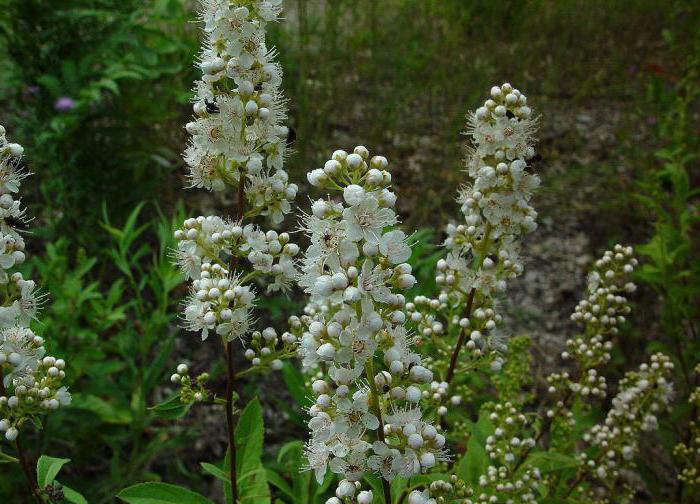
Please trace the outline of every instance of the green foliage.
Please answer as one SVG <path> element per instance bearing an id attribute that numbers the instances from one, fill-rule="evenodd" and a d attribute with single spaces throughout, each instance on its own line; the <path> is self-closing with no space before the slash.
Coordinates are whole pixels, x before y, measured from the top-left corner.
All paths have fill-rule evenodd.
<path id="1" fill-rule="evenodd" d="M 532 356 L 530 352 L 531 342 L 530 338 L 526 336 L 517 336 L 510 339 L 508 357 L 499 373 L 494 373 L 493 380 L 494 384 L 498 390 L 499 398 L 504 401 L 516 404 L 524 404 L 530 402 L 533 398 L 533 394 L 526 391 L 526 387 L 530 386 L 533 382 L 532 369 Z"/>
<path id="2" fill-rule="evenodd" d="M 265 470 L 262 463 L 264 428 L 261 403 L 256 399 L 252 399 L 247 405 L 240 415 L 235 432 L 235 438 L 237 453 L 237 471 L 239 494 L 240 499 L 263 504 L 270 502 L 270 495 Z"/>
<path id="3" fill-rule="evenodd" d="M 190 63 L 196 47 L 195 32 L 187 27 L 191 15 L 186 2 L 179 0 L 161 0 L 146 2 L 133 0 L 7 0 L 0 11 L 0 45 L 8 55 L 10 69 L 0 95 L 21 118 L 16 127 L 18 137 L 31 153 L 29 160 L 33 170 L 40 175 L 42 196 L 41 216 L 53 223 L 42 230 L 51 240 L 68 234 L 94 254 L 98 242 L 91 231 L 99 223 L 99 213 L 84 210 L 98 208 L 103 198 L 113 202 L 111 211 L 121 220 L 140 200 L 162 195 L 163 181 L 177 164 L 182 141 L 179 110 L 186 104 L 191 80 Z M 57 103 L 62 98 L 72 99 L 72 109 L 61 109 Z"/>
<path id="4" fill-rule="evenodd" d="M 690 443 L 693 421 L 697 421 L 698 410 L 689 398 L 698 383 L 698 374 L 693 372 L 700 359 L 700 338 L 698 324 L 700 317 L 700 243 L 697 238 L 700 227 L 700 187 L 697 172 L 699 142 L 697 134 L 697 121 L 692 112 L 700 102 L 700 36 L 696 34 L 689 48 L 687 42 L 676 39 L 673 33 L 667 32 L 665 36 L 670 47 L 689 49 L 688 61 L 680 79 L 672 86 L 660 76 L 650 82 L 647 95 L 649 106 L 659 110 L 658 133 L 664 144 L 656 153 L 657 164 L 649 166 L 639 182 L 640 191 L 636 197 L 653 227 L 653 233 L 649 240 L 637 250 L 646 259 L 637 276 L 638 280 L 654 289 L 659 301 L 655 311 L 660 317 L 661 336 L 647 344 L 650 349 L 663 351 L 675 358 L 678 401 L 670 416 L 671 421 L 663 436 L 665 449 L 670 452 L 677 442 Z M 675 491 L 678 502 L 694 502 L 696 490 L 677 481 Z M 647 478 L 656 480 L 655 472 L 648 463 L 642 468 Z M 676 462 L 682 467 L 683 461 L 677 458 Z"/>
<path id="5" fill-rule="evenodd" d="M 37 481 L 40 487 L 43 488 L 52 483 L 63 466 L 71 460 L 69 459 L 55 458 L 43 455 L 37 460 Z"/>
<path id="6" fill-rule="evenodd" d="M 117 497 L 127 504 L 212 504 L 212 501 L 194 492 L 178 486 L 162 483 L 141 483 L 125 489 L 118 493 Z"/>
<path id="7" fill-rule="evenodd" d="M 64 465 L 70 462 L 70 459 L 57 458 L 41 455 L 37 461 L 36 474 L 37 482 L 40 490 L 52 500 L 51 496 L 58 492 L 63 495 L 64 502 L 72 504 L 87 504 L 87 500 L 78 492 L 69 487 L 60 484 L 56 479 L 58 474 Z"/>
<path id="8" fill-rule="evenodd" d="M 57 412 L 55 422 L 49 422 L 41 439 L 42 450 L 48 452 L 50 439 L 68 439 L 77 473 L 72 471 L 68 483 L 74 478 L 93 503 L 110 500 L 116 489 L 142 478 L 146 468 L 160 452 L 178 448 L 183 438 L 171 434 L 172 427 L 162 426 L 158 418 L 164 415 L 173 418 L 183 409 L 182 405 L 149 409 L 154 397 L 169 375 L 170 356 L 177 334 L 172 328 L 178 295 L 175 290 L 182 280 L 167 255 L 172 243 L 170 220 L 142 222 L 143 205 L 137 205 L 123 224 L 117 225 L 104 208 L 102 228 L 112 242 L 101 257 L 88 256 L 84 249 L 75 250 L 67 238 L 48 245 L 43 257 L 37 256 L 29 266 L 31 275 L 53 296 L 42 314 L 40 333 L 46 337 L 49 347 L 71 362 L 70 374 L 73 403 L 69 409 Z M 111 460 L 110 478 L 93 479 L 91 469 L 99 466 L 105 460 Z M 115 264 L 115 271 L 97 266 L 101 264 Z M 181 219 L 182 211 L 177 211 L 175 219 Z"/>

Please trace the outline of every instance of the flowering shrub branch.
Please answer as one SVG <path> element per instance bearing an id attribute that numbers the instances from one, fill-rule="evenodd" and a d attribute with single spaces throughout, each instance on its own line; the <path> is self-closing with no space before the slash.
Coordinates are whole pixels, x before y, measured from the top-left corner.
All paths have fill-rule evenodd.
<path id="1" fill-rule="evenodd" d="M 21 440 L 20 431 L 28 425 L 41 425 L 40 417 L 60 407 L 71 404 L 71 396 L 63 382 L 66 364 L 64 360 L 47 355 L 43 338 L 35 334 L 29 326 L 35 318 L 41 301 L 34 281 L 25 279 L 20 272 L 9 273 L 13 268 L 26 260 L 25 243 L 22 233 L 27 223 L 25 212 L 17 196 L 23 180 L 28 174 L 23 165 L 22 157 L 24 150 L 21 145 L 7 141 L 5 128 L 0 125 L 0 289 L 2 296 L 0 307 L 0 429 L 6 440 L 15 444 L 18 460 L 30 486 L 32 494 L 38 502 L 43 502 L 42 492 L 27 459 Z"/>
<path id="2" fill-rule="evenodd" d="M 288 130 L 283 123 L 286 118 L 286 100 L 279 89 L 282 79 L 282 69 L 275 59 L 276 52 L 265 45 L 266 24 L 278 20 L 281 10 L 280 0 L 201 0 L 201 20 L 204 25 L 204 41 L 199 63 L 203 76 L 195 85 L 194 120 L 185 126 L 193 138 L 183 156 L 190 170 L 189 177 L 192 186 L 217 192 L 231 188 L 238 196 L 237 217 L 233 219 L 216 216 L 203 216 L 187 219 L 175 235 L 178 241 L 177 262 L 191 282 L 191 293 L 184 310 L 185 328 L 200 333 L 204 341 L 212 332 L 221 338 L 225 353 L 227 383 L 225 403 L 230 461 L 229 474 L 233 503 L 239 498 L 235 434 L 234 381 L 245 372 L 236 373 L 234 366 L 235 341 L 248 342 L 254 325 L 253 314 L 257 285 L 267 281 L 267 292 L 287 291 L 296 273 L 295 258 L 300 248 L 292 243 L 288 234 L 263 229 L 248 221 L 257 216 L 266 216 L 275 224 L 280 223 L 291 208 L 290 201 L 296 196 L 297 186 L 288 182 L 288 174 L 283 168 Z M 283 359 L 293 356 L 296 339 L 288 334 L 279 337 L 272 327 L 252 334 L 252 344 L 244 353 L 255 369 L 281 369 Z M 187 365 L 181 364 L 171 380 L 182 385 L 181 400 L 186 403 L 207 400 L 212 394 L 204 387 L 209 374 L 197 376 L 195 389 Z"/>

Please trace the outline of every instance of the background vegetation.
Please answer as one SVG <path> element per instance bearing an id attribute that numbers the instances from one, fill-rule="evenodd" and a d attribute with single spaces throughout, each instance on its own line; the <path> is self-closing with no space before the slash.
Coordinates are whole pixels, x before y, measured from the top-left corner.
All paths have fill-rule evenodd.
<path id="1" fill-rule="evenodd" d="M 296 132 L 295 154 L 288 162 L 291 178 L 305 188 L 304 173 L 322 162 L 333 149 L 362 143 L 390 158 L 406 228 L 425 228 L 416 258 L 419 284 L 430 283 L 431 251 L 440 238 L 436 231 L 454 214 L 453 192 L 459 182 L 464 112 L 478 104 L 493 83 L 509 80 L 523 90 L 542 117 L 539 171 L 544 183 L 536 205 L 543 226 L 526 244 L 528 274 L 517 285 L 510 311 L 512 333 L 532 335 L 536 385 L 550 367 L 570 328 L 565 321 L 582 287 L 584 266 L 608 244 L 619 242 L 637 245 L 644 258 L 634 332 L 629 331 L 614 364 L 620 370 L 638 366 L 644 355 L 662 348 L 677 357 L 680 395 L 697 385 L 700 250 L 698 246 L 698 98 L 700 94 L 700 8 L 692 2 L 547 0 L 515 2 L 446 0 L 286 0 L 286 21 L 272 31 L 286 73 L 284 87 L 291 103 L 290 123 Z M 34 217 L 30 271 L 50 297 L 44 311 L 42 330 L 58 355 L 69 360 L 74 405 L 54 415 L 41 436 L 28 442 L 31 451 L 72 458 L 61 478 L 95 502 L 110 502 L 117 490 L 150 477 L 182 482 L 206 494 L 215 484 L 197 461 L 222 457 L 226 435 L 219 414 L 200 409 L 173 427 L 148 408 L 165 397 L 175 349 L 196 364 L 216 359 L 215 350 L 176 326 L 177 305 L 184 292 L 168 257 L 174 223 L 185 215 L 228 207 L 231 201 L 184 189 L 183 149 L 198 38 L 193 2 L 182 0 L 0 0 L 0 120 L 14 141 L 24 144 L 32 172 L 25 201 Z M 655 443 L 646 443 L 643 502 L 678 502 L 687 493 L 675 480 L 674 429 L 680 430 L 696 412 L 682 406 L 674 411 Z M 305 435 L 301 415 L 280 392 L 278 380 L 293 385 L 299 377 L 287 367 L 282 375 L 268 377 L 260 397 L 266 421 L 266 453 L 271 465 L 294 464 L 300 447 L 277 454 L 284 441 Z M 270 322 L 283 330 L 285 318 L 300 308 L 293 299 L 266 300 Z M 0 501 L 17 502 L 20 474 L 11 469 L 0 478 Z M 287 420 L 270 413 L 281 406 L 287 409 Z M 290 387 L 293 398 L 303 401 L 303 391 Z"/>

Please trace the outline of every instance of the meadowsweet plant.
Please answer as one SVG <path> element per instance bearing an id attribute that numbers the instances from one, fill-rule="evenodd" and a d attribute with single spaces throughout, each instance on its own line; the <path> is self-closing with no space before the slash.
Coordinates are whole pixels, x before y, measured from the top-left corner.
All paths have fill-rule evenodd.
<path id="1" fill-rule="evenodd" d="M 535 154 L 533 146 L 537 123 L 523 93 L 507 83 L 491 88 L 491 97 L 473 113 L 468 114 L 467 134 L 471 141 L 466 159 L 466 171 L 470 179 L 460 190 L 457 199 L 461 206 L 463 222 L 449 224 L 446 229 L 445 256 L 437 262 L 436 282 L 441 290 L 436 297 L 416 296 L 406 307 L 411 323 L 415 325 L 421 343 L 428 346 L 432 364 L 440 379 L 433 384 L 438 411 L 442 416 L 447 413 L 449 404 L 459 405 L 462 398 L 460 380 L 453 384 L 453 379 L 464 376 L 467 371 L 479 368 L 500 369 L 503 361 L 501 354 L 507 349 L 507 339 L 502 329 L 502 315 L 498 312 L 499 300 L 505 293 L 508 279 L 516 278 L 524 270 L 519 254 L 519 237 L 536 229 L 536 212 L 530 205 L 531 196 L 539 184 L 539 178 L 528 171 L 528 162 Z M 464 346 L 468 354 L 461 354 Z"/>
<path id="2" fill-rule="evenodd" d="M 304 316 L 293 320 L 292 327 L 302 337 L 299 351 L 304 369 L 316 374 L 312 386 L 315 402 L 310 408 L 309 430 L 311 438 L 307 446 L 308 465 L 321 483 L 328 469 L 342 477 L 330 504 L 345 502 L 370 503 L 375 497 L 370 489 L 362 489 L 361 481 L 369 472 L 381 477 L 384 502 L 391 503 L 390 482 L 398 476 L 409 477 L 430 471 L 440 462 L 448 459 L 444 435 L 423 410 L 423 388 L 433 380 L 433 375 L 414 348 L 414 337 L 404 324 L 406 320 L 404 292 L 416 283 L 408 262 L 411 252 L 407 236 L 396 227 L 398 221 L 394 208 L 396 197 L 390 188 L 391 180 L 387 158 L 371 155 L 365 147 L 359 145 L 351 153 L 336 150 L 322 168 L 313 170 L 306 175 L 313 186 L 335 192 L 336 196 L 313 200 L 310 213 L 302 216 L 303 229 L 311 242 L 303 257 L 299 285 L 310 297 Z"/>
<path id="3" fill-rule="evenodd" d="M 461 486 L 461 503 L 534 503 L 545 497 L 566 500 L 586 498 L 608 503 L 631 498 L 636 489 L 624 480 L 625 470 L 633 468 L 640 433 L 656 429 L 656 415 L 666 407 L 672 394 L 669 378 L 673 365 L 665 355 L 656 354 L 636 372 L 628 373 L 621 383 L 605 421 L 584 433 L 585 444 L 575 442 L 580 411 L 591 411 L 592 400 L 604 398 L 608 389 L 603 367 L 611 358 L 614 341 L 631 310 L 626 296 L 637 288 L 629 279 L 638 264 L 631 247 L 617 245 L 596 261 L 589 275 L 586 297 L 578 304 L 571 318 L 585 327 L 581 334 L 568 340 L 562 356 L 568 370 L 548 375 L 548 390 L 553 404 L 528 413 L 528 403 L 534 396 L 516 391 L 526 383 L 531 361 L 515 355 L 515 367 L 508 366 L 508 375 L 499 375 L 510 356 L 498 308 L 506 289 L 506 281 L 522 273 L 518 236 L 536 230 L 536 213 L 528 202 L 540 179 L 527 172 L 528 160 L 534 158 L 533 139 L 536 123 L 524 95 L 509 84 L 491 88 L 491 98 L 470 117 L 467 132 L 472 139 L 466 163 L 471 183 L 462 187 L 458 199 L 465 222 L 447 227 L 446 256 L 437 263 L 436 282 L 441 292 L 434 298 L 418 295 L 405 309 L 431 359 L 427 362 L 441 375 L 431 383 L 429 396 L 444 426 L 450 417 L 451 437 L 458 445 L 465 435 L 471 437 L 466 452 L 456 465 L 453 480 Z M 463 398 L 475 396 L 470 379 L 485 370 L 503 395 L 482 405 L 478 425 L 464 419 Z M 411 494 L 417 504 L 451 501 L 427 487 L 419 494 Z M 460 351 L 466 346 L 466 358 Z"/>
<path id="4" fill-rule="evenodd" d="M 5 128 L 0 125 L 0 288 L 2 295 L 0 310 L 0 429 L 6 441 L 15 444 L 17 458 L 2 456 L 21 465 L 30 486 L 32 494 L 39 502 L 43 502 L 44 489 L 39 487 L 21 442 L 21 431 L 32 426 L 41 426 L 41 417 L 52 411 L 71 403 L 71 396 L 64 384 L 66 362 L 46 354 L 44 339 L 32 331 L 30 324 L 36 317 L 41 298 L 33 280 L 25 279 L 21 273 L 11 271 L 26 260 L 24 239 L 22 235 L 27 223 L 25 212 L 18 195 L 22 180 L 28 175 L 22 161 L 23 149 L 21 145 L 7 141 Z"/>
<path id="5" fill-rule="evenodd" d="M 495 429 L 486 441 L 486 450 L 492 462 L 486 475 L 480 476 L 477 502 L 488 502 L 492 496 L 511 495 L 512 502 L 536 502 L 542 495 L 534 489 L 546 487 L 548 493 L 562 500 L 583 498 L 608 499 L 600 502 L 617 502 L 615 498 L 629 499 L 637 489 L 627 487 L 627 495 L 618 489 L 624 469 L 632 468 L 640 433 L 657 429 L 656 414 L 666 408 L 671 396 L 671 386 L 668 380 L 673 366 L 663 354 L 652 355 L 650 364 L 643 364 L 638 373 L 631 372 L 617 385 L 620 389 L 604 422 L 592 428 L 582 436 L 585 446 L 576 442 L 578 427 L 574 409 L 590 410 L 593 400 L 606 397 L 607 383 L 599 368 L 611 358 L 613 338 L 631 310 L 624 294 L 635 291 L 635 286 L 629 280 L 637 262 L 630 247 L 616 246 L 596 262 L 588 278 L 587 296 L 576 305 L 572 319 L 583 323 L 584 329 L 580 336 L 567 340 L 567 350 L 561 354 L 565 362 L 571 360 L 575 362 L 574 370 L 554 373 L 548 377 L 549 393 L 556 404 L 544 407 L 540 414 L 521 414 L 522 405 L 496 403 L 485 408 L 494 410 L 489 417 Z M 544 479 L 540 469 L 552 470 L 542 461 L 558 463 L 557 469 L 578 468 L 568 479 L 559 473 Z M 521 492 L 528 486 L 531 492 Z M 605 492 L 597 485 L 604 485 Z"/>
<path id="6" fill-rule="evenodd" d="M 604 488 L 609 502 L 630 501 L 637 491 L 635 487 L 621 478 L 624 471 L 634 467 L 634 458 L 637 453 L 641 435 L 658 429 L 658 414 L 667 408 L 673 393 L 673 388 L 670 379 L 674 365 L 668 357 L 660 353 L 652 355 L 649 363 L 642 364 L 638 371 L 628 372 L 619 384 L 619 391 L 612 401 L 612 406 L 608 413 L 604 422 L 593 427 L 584 435 L 584 439 L 592 448 L 581 454 L 580 458 L 582 467 L 577 478 L 570 486 L 572 494 L 582 493 L 590 499 L 598 498 L 601 493 L 600 489 Z M 594 486 L 589 489 L 581 488 L 577 484 L 589 474 Z"/>
<path id="7" fill-rule="evenodd" d="M 288 130 L 283 123 L 286 118 L 286 102 L 280 90 L 282 71 L 275 59 L 275 51 L 265 45 L 266 25 L 280 18 L 281 6 L 280 0 L 202 0 L 201 7 L 204 40 L 199 64 L 203 76 L 195 85 L 194 120 L 185 126 L 192 137 L 184 155 L 192 186 L 218 192 L 232 189 L 238 196 L 237 217 L 203 216 L 187 219 L 174 235 L 178 241 L 177 262 L 191 283 L 190 295 L 186 301 L 183 316 L 185 328 L 200 333 L 203 341 L 212 336 L 221 340 L 225 353 L 228 388 L 222 400 L 207 389 L 208 372 L 192 377 L 186 364 L 180 364 L 170 380 L 181 386 L 180 399 L 187 404 L 213 400 L 225 404 L 230 457 L 228 478 L 233 503 L 239 500 L 234 417 L 234 379 L 256 370 L 281 368 L 283 359 L 294 355 L 296 339 L 289 333 L 279 336 L 273 328 L 254 331 L 254 307 L 257 293 L 266 282 L 266 292 L 288 290 L 296 273 L 294 258 L 300 250 L 286 233 L 263 229 L 249 221 L 256 216 L 266 216 L 275 224 L 281 222 L 297 192 L 283 168 Z M 237 341 L 248 349 L 241 350 L 251 363 L 251 368 L 235 372 L 234 353 L 239 348 Z"/>

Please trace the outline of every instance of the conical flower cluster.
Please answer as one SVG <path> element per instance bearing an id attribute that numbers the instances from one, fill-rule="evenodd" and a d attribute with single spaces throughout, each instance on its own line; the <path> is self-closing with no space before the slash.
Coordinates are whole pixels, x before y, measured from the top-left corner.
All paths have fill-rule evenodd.
<path id="1" fill-rule="evenodd" d="M 201 15 L 204 26 L 204 42 L 199 65 L 203 74 L 201 80 L 196 83 L 194 109 L 195 119 L 185 127 L 193 137 L 184 157 L 190 169 L 191 186 L 222 192 L 228 186 L 236 188 L 243 184 L 250 216 L 268 215 L 274 223 L 280 223 L 291 208 L 289 201 L 296 196 L 297 186 L 289 183 L 287 174 L 283 169 L 288 131 L 284 123 L 286 116 L 286 100 L 279 88 L 282 81 L 282 68 L 275 60 L 276 50 L 267 48 L 265 41 L 267 23 L 277 20 L 281 10 L 281 0 L 274 1 L 263 0 L 255 1 L 203 0 Z"/>
<path id="2" fill-rule="evenodd" d="M 413 337 L 405 326 L 405 291 L 416 283 L 408 260 L 411 254 L 407 236 L 396 227 L 398 220 L 393 207 L 397 196 L 390 190 L 391 178 L 386 157 L 370 155 L 365 147 L 357 146 L 352 153 L 337 150 L 321 169 L 311 171 L 307 176 L 312 185 L 339 192 L 338 199 L 320 199 L 313 202 L 310 214 L 303 217 L 303 229 L 311 242 L 304 256 L 299 284 L 310 297 L 305 316 L 292 322 L 301 337 L 300 353 L 305 369 L 320 372 L 313 384 L 315 403 L 310 409 L 310 441 L 307 448 L 309 466 L 321 482 L 328 468 L 345 478 L 338 487 L 338 497 L 347 497 L 345 487 L 354 494 L 354 484 L 367 472 L 374 472 L 389 481 L 399 475 L 407 477 L 429 470 L 446 457 L 445 438 L 422 410 L 422 386 L 432 381 L 433 373 L 422 364 L 422 358 L 413 347 Z"/>
<path id="3" fill-rule="evenodd" d="M 472 359 L 488 362 L 497 369 L 501 363 L 499 353 L 506 349 L 507 341 L 499 327 L 502 320 L 497 308 L 497 298 L 505 293 L 507 280 L 521 275 L 523 268 L 519 253 L 521 235 L 535 230 L 537 213 L 529 203 L 540 182 L 538 176 L 528 172 L 528 161 L 534 157 L 534 135 L 537 124 L 524 94 L 506 83 L 491 89 L 491 97 L 473 113 L 468 114 L 467 134 L 471 140 L 466 161 L 466 170 L 471 181 L 460 189 L 458 197 L 464 222 L 447 225 L 446 256 L 437 262 L 436 281 L 441 291 L 437 298 L 418 296 L 407 307 L 412 322 L 416 324 L 420 335 L 426 338 L 460 335 Z M 453 364 L 443 377 L 449 382 L 455 370 Z"/>
<path id="4" fill-rule="evenodd" d="M 200 65 L 203 75 L 197 83 L 194 107 L 195 119 L 185 127 L 193 138 L 183 157 L 189 166 L 192 185 L 216 191 L 230 188 L 239 194 L 238 218 L 234 220 L 217 216 L 202 216 L 187 219 L 175 233 L 178 244 L 177 261 L 186 276 L 192 280 L 191 292 L 184 311 L 185 327 L 201 333 L 203 340 L 213 331 L 227 341 L 247 337 L 252 329 L 255 289 L 252 282 L 264 279 L 268 281 L 267 291 L 287 290 L 296 276 L 295 261 L 299 248 L 291 242 L 289 235 L 272 230 L 265 231 L 244 221 L 262 215 L 279 224 L 290 210 L 290 200 L 296 196 L 297 186 L 289 183 L 283 167 L 288 129 L 283 123 L 286 117 L 285 100 L 279 88 L 282 76 L 281 66 L 274 61 L 275 51 L 265 47 L 265 30 L 268 23 L 277 20 L 281 10 L 281 1 L 255 1 L 203 0 L 201 15 L 204 26 L 204 42 Z"/>

